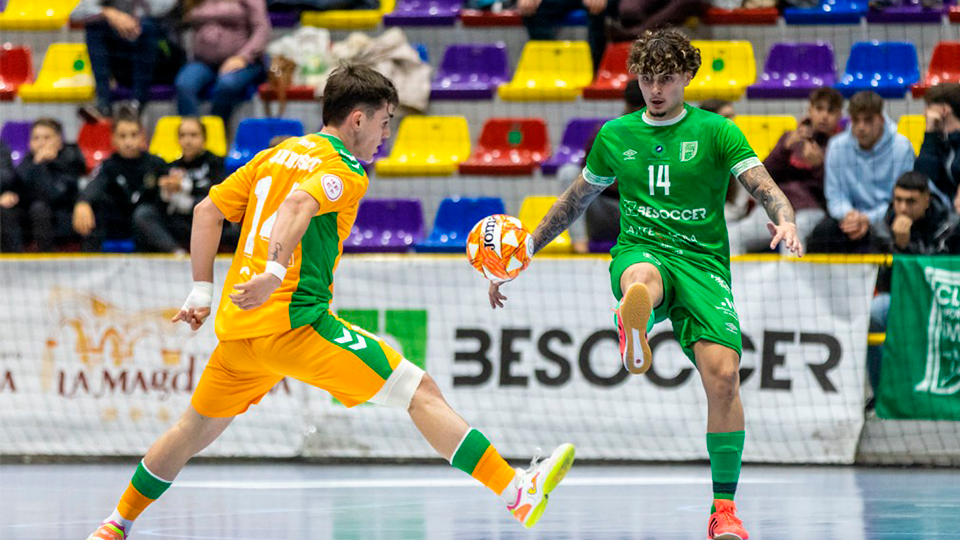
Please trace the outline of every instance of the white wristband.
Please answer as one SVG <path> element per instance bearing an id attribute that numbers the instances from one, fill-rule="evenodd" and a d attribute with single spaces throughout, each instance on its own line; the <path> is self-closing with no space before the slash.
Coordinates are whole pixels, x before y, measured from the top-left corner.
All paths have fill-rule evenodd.
<path id="1" fill-rule="evenodd" d="M 274 275 L 282 281 L 284 280 L 287 270 L 286 266 L 276 261 L 270 261 L 266 263 L 265 272 Z"/>
<path id="2" fill-rule="evenodd" d="M 213 283 L 204 281 L 194 281 L 193 288 L 188 296 L 181 309 L 185 312 L 191 308 L 208 308 L 211 306 L 213 297 Z"/>

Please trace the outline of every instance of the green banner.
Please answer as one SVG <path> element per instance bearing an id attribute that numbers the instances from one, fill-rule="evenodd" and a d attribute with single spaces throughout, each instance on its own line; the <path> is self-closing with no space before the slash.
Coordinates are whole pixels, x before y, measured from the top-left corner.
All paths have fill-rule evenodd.
<path id="1" fill-rule="evenodd" d="M 888 317 L 876 411 L 881 418 L 898 419 L 960 420 L 960 257 L 932 256 L 896 256 L 894 260 L 890 309 Z"/>

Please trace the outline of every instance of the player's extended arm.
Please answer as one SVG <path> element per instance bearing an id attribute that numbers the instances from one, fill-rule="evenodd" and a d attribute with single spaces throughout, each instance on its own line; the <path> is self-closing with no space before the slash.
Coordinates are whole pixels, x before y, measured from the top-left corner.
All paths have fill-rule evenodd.
<path id="1" fill-rule="evenodd" d="M 195 332 L 210 314 L 213 294 L 213 266 L 220 242 L 223 222 L 226 217 L 208 196 L 194 208 L 191 236 L 191 260 L 194 285 L 193 289 L 178 313 L 172 318 L 172 322 L 184 321 L 188 323 Z"/>
<path id="2" fill-rule="evenodd" d="M 776 184 L 764 166 L 759 165 L 742 172 L 737 178 L 747 191 L 763 206 L 772 223 L 767 225 L 773 237 L 770 248 L 775 250 L 781 239 L 790 251 L 802 257 L 803 253 L 803 246 L 797 235 L 795 216 L 793 207 L 785 195 Z"/>
<path id="3" fill-rule="evenodd" d="M 533 233 L 534 243 L 534 253 L 538 252 L 570 226 L 585 210 L 589 204 L 607 187 L 588 183 L 581 174 L 575 180 L 551 207 Z"/>
<path id="4" fill-rule="evenodd" d="M 244 310 L 254 309 L 265 303 L 270 296 L 282 283 L 288 262 L 307 229 L 311 220 L 320 209 L 319 202 L 306 192 L 298 190 L 286 198 L 279 208 L 276 221 L 272 230 L 268 246 L 268 257 L 265 271 L 247 282 L 235 285 L 234 289 L 239 292 L 230 295 L 230 299 L 240 308 Z"/>

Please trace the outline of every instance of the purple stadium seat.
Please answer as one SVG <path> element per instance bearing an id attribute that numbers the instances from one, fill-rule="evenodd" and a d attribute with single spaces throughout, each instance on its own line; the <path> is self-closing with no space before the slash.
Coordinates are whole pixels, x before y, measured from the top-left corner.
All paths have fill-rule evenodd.
<path id="1" fill-rule="evenodd" d="M 555 153 L 551 155 L 549 159 L 540 166 L 544 175 L 555 175 L 559 168 L 567 164 L 579 165 L 586 153 L 586 145 L 608 119 L 604 118 L 573 118 L 566 126 L 561 142 Z"/>
<path id="2" fill-rule="evenodd" d="M 176 87 L 173 85 L 151 85 L 149 92 L 149 97 L 151 101 L 170 101 L 176 98 Z M 114 100 L 127 100 L 132 98 L 132 90 L 129 88 L 118 86 L 112 89 L 112 96 Z"/>
<path id="3" fill-rule="evenodd" d="M 0 130 L 0 138 L 11 148 L 11 156 L 14 164 L 17 165 L 29 152 L 30 130 L 31 132 L 32 121 L 7 121 Z"/>
<path id="4" fill-rule="evenodd" d="M 836 76 L 832 46 L 825 42 L 814 42 L 810 43 L 776 43 L 771 49 L 758 82 L 747 89 L 747 99 L 806 98 L 813 89 L 825 86 L 833 86 L 836 82 Z"/>
<path id="5" fill-rule="evenodd" d="M 609 253 L 612 249 L 616 243 L 615 241 L 600 241 L 590 240 L 588 243 L 588 249 L 590 253 Z"/>
<path id="6" fill-rule="evenodd" d="M 866 18 L 868 23 L 889 24 L 902 24 L 919 23 L 940 24 L 949 6 L 945 4 L 943 7 L 936 9 L 925 9 L 921 4 L 920 0 L 903 0 L 903 2 L 899 5 L 878 10 L 871 10 L 867 12 Z"/>
<path id="7" fill-rule="evenodd" d="M 424 238 L 424 225 L 420 200 L 412 199 L 367 199 L 362 201 L 350 235 L 344 242 L 344 252 L 406 252 Z"/>
<path id="8" fill-rule="evenodd" d="M 497 87 L 510 79 L 506 45 L 501 42 L 491 44 L 459 44 L 451 45 L 447 48 L 432 85 L 431 98 L 435 100 L 487 100 L 492 99 Z"/>
<path id="9" fill-rule="evenodd" d="M 273 28 L 294 28 L 298 26 L 300 21 L 300 12 L 293 10 L 291 11 L 282 11 L 276 12 L 272 11 L 268 12 L 269 19 Z"/>
<path id="10" fill-rule="evenodd" d="M 396 5 L 394 11 L 385 15 L 383 19 L 384 26 L 454 26 L 462 6 L 462 0 L 399 0 Z"/>

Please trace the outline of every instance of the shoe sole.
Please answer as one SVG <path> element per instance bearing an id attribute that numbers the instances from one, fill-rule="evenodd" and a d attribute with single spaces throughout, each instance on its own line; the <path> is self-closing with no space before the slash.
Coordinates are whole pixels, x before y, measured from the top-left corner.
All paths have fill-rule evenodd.
<path id="1" fill-rule="evenodd" d="M 548 496 L 559 484 L 563 479 L 572 466 L 575 458 L 575 447 L 571 444 L 563 444 L 554 451 L 555 461 L 552 467 L 548 473 L 543 485 L 544 497 L 524 523 L 525 528 L 531 528 L 537 523 L 544 511 L 548 502 Z"/>
<path id="2" fill-rule="evenodd" d="M 634 283 L 629 288 L 623 298 L 620 308 L 621 323 L 623 327 L 626 341 L 625 356 L 622 360 L 627 370 L 631 373 L 637 375 L 643 374 L 652 366 L 652 351 L 646 336 L 646 325 L 652 313 L 652 304 L 649 291 L 643 283 Z M 642 350 L 643 363 L 637 366 L 633 360 L 637 340 Z M 636 325 L 642 321 L 642 328 Z"/>
<path id="3" fill-rule="evenodd" d="M 733 533 L 725 533 L 714 537 L 713 540 L 745 540 L 740 536 Z"/>

